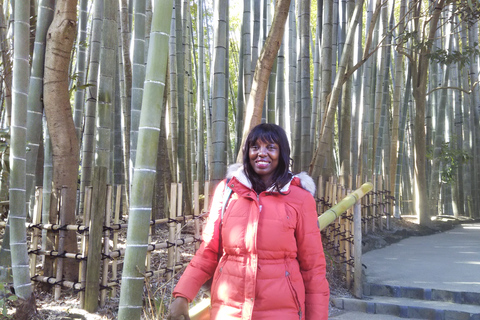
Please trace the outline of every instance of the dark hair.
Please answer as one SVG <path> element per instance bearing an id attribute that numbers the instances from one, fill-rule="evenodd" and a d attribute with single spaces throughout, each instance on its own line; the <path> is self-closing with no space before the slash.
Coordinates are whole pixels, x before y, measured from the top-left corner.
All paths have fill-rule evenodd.
<path id="1" fill-rule="evenodd" d="M 256 126 L 251 130 L 247 138 L 243 147 L 243 164 L 245 172 L 249 180 L 251 181 L 253 189 L 258 193 L 264 191 L 271 186 L 266 186 L 260 177 L 254 170 L 250 163 L 249 154 L 249 147 L 255 144 L 259 140 L 268 143 L 276 143 L 279 147 L 280 151 L 280 155 L 277 168 L 275 170 L 272 177 L 274 189 L 280 192 L 280 191 L 291 179 L 292 174 L 289 170 L 290 158 L 290 148 L 286 133 L 283 128 L 275 124 L 262 123 Z"/>

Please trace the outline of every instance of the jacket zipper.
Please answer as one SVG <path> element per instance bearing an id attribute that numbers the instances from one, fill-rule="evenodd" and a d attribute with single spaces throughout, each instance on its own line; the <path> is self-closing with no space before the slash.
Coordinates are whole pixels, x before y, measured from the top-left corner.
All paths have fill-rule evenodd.
<path id="1" fill-rule="evenodd" d="M 300 320 L 302 319 L 302 311 L 300 301 L 299 301 L 297 293 L 294 288 L 290 278 L 290 274 L 287 270 L 286 272 L 287 282 L 291 290 L 299 311 L 298 313 L 299 317 Z"/>

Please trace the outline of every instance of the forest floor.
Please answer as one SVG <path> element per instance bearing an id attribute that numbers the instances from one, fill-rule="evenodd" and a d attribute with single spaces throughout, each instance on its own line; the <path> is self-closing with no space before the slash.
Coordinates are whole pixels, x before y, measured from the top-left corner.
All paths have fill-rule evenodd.
<path id="1" fill-rule="evenodd" d="M 32 314 L 30 319 L 54 320 L 83 319 L 93 320 L 116 319 L 118 314 L 119 295 L 118 290 L 114 297 L 110 291 L 104 306 L 95 313 L 89 313 L 79 308 L 79 302 L 78 293 L 71 290 L 62 290 L 61 300 L 55 301 L 51 291 L 42 291 L 38 285 L 35 290 L 37 315 Z M 401 219 L 390 219 L 390 229 L 378 230 L 363 236 L 363 252 L 381 248 L 411 236 L 421 236 L 449 230 L 462 220 L 438 219 L 428 227 L 423 227 L 416 223 L 414 218 L 406 217 Z M 165 282 L 163 276 L 148 280 L 143 293 L 145 303 L 142 318 L 146 320 L 165 319 L 165 315 L 171 300 L 171 291 L 179 276 L 178 273 L 173 281 Z M 339 295 L 344 296 L 349 295 L 349 291 L 345 286 L 345 281 L 337 276 L 327 258 L 327 278 L 330 285 L 331 295 Z M 152 256 L 152 268 L 157 270 L 165 267 L 165 256 L 168 252 L 165 250 Z M 191 246 L 179 247 L 183 262 L 189 260 L 193 254 L 192 250 Z M 15 308 L 12 304 L 8 304 L 7 310 L 9 315 L 5 318 L 0 315 L 0 319 L 14 318 Z M 166 239 L 167 230 L 160 228 L 157 233 L 158 239 Z M 330 315 L 334 315 L 340 311 L 330 306 Z M 197 297 L 197 301 L 207 296 L 202 290 Z M 0 307 L 3 299 L 0 292 Z"/>

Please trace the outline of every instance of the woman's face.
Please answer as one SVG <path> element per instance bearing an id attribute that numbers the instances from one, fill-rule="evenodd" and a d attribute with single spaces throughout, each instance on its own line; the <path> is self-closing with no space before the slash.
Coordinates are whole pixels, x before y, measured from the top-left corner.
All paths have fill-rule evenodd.
<path id="1" fill-rule="evenodd" d="M 273 142 L 265 142 L 261 140 L 257 140 L 255 143 L 250 145 L 249 150 L 249 156 L 250 164 L 253 168 L 255 172 L 259 175 L 263 182 L 268 186 L 274 182 L 271 179 L 278 165 L 280 153 L 279 145 Z"/>

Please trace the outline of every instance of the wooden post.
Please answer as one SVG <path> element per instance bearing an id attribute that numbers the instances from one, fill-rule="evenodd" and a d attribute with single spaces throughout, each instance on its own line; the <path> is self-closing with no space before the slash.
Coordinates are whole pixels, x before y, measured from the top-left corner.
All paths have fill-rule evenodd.
<path id="1" fill-rule="evenodd" d="M 65 218 L 66 214 L 64 210 L 66 206 L 65 204 L 65 200 L 68 188 L 63 186 L 61 190 L 60 202 L 59 225 L 61 226 L 65 226 Z M 60 228 L 58 235 L 58 245 L 57 250 L 60 255 L 64 254 L 66 231 Z M 56 264 L 56 282 L 60 282 L 63 278 L 63 267 L 64 257 L 57 257 Z M 60 298 L 61 292 L 61 285 L 55 285 L 54 301 L 56 301 Z"/>
<path id="2" fill-rule="evenodd" d="M 86 277 L 85 298 L 85 305 L 84 309 L 89 312 L 95 312 L 98 308 L 99 289 L 100 265 L 101 261 L 102 239 L 106 202 L 106 183 L 107 171 L 106 167 L 100 167 L 96 166 L 94 170 L 93 190 L 92 192 L 93 198 L 92 203 L 90 224 L 89 225 L 89 232 L 88 251 Z"/>
<path id="3" fill-rule="evenodd" d="M 337 191 L 335 178 L 331 177 L 330 190 L 329 195 L 330 193 L 330 200 L 331 206 L 329 207 L 333 207 L 336 203 L 336 197 Z M 334 249 L 335 247 L 335 231 L 332 231 L 330 234 L 330 240 L 334 245 Z"/>
<path id="4" fill-rule="evenodd" d="M 375 173 L 372 177 L 373 188 L 372 192 L 373 192 L 371 196 L 370 197 L 370 204 L 369 208 L 372 224 L 372 232 L 375 232 L 376 230 L 377 208 L 376 210 L 377 198 L 377 188 L 376 177 Z"/>
<path id="5" fill-rule="evenodd" d="M 200 206 L 199 199 L 199 183 L 198 181 L 194 181 L 193 191 L 194 195 L 194 231 L 195 237 L 196 239 L 200 239 L 200 222 L 198 216 L 199 218 L 200 211 L 199 204 Z M 196 243 L 195 241 L 195 250 L 198 250 L 200 243 L 198 240 Z"/>
<path id="6" fill-rule="evenodd" d="M 317 196 L 321 201 L 323 197 L 323 201 L 318 203 L 317 206 L 317 214 L 319 215 L 324 212 L 325 195 L 325 191 L 323 183 L 323 176 L 319 176 L 318 181 Z"/>
<path id="7" fill-rule="evenodd" d="M 388 198 L 383 200 L 386 201 L 386 229 L 390 231 L 390 222 L 391 214 L 393 211 L 393 204 L 392 191 L 387 189 L 386 191 L 385 189 L 385 197 L 387 197 Z M 384 185 L 384 189 L 389 188 L 390 184 L 389 180 L 389 176 L 387 175 L 383 184 Z"/>
<path id="8" fill-rule="evenodd" d="M 337 252 L 336 255 L 337 255 L 337 259 L 336 259 L 338 264 L 341 265 L 341 242 L 340 240 L 341 236 L 340 231 L 341 233 L 341 223 L 340 225 L 341 218 L 341 214 L 336 220 L 335 218 L 334 227 L 334 247 Z M 336 183 L 338 184 L 334 185 L 335 195 L 334 200 L 335 198 L 335 205 L 339 203 L 341 200 L 341 188 L 340 184 Z M 341 271 L 341 267 L 339 267 L 338 269 L 339 273 Z"/>
<path id="9" fill-rule="evenodd" d="M 362 224 L 361 219 L 361 205 L 358 201 L 354 207 L 353 219 L 354 221 L 354 290 L 353 295 L 357 298 L 362 298 L 363 294 L 363 289 L 362 260 L 362 232 L 361 228 Z"/>
<path id="10" fill-rule="evenodd" d="M 83 224 L 88 227 L 90 220 L 91 205 L 92 197 L 92 187 L 88 185 L 85 189 L 84 206 L 84 211 Z M 84 290 L 86 286 L 86 277 L 87 263 L 85 260 L 81 260 L 79 267 L 79 282 Z M 82 237 L 81 250 L 82 254 L 82 258 L 86 259 L 88 256 L 88 238 L 89 240 L 88 232 L 84 232 Z M 84 309 L 85 303 L 85 291 L 80 291 L 80 307 Z"/>
<path id="11" fill-rule="evenodd" d="M 347 222 L 346 217 L 346 213 L 342 215 L 341 214 L 338 220 L 339 222 L 339 230 L 340 232 L 338 236 L 339 249 L 340 253 L 340 260 L 342 267 L 342 273 L 345 274 L 346 272 L 346 262 L 348 258 L 346 254 L 346 241 L 343 239 L 346 239 L 346 224 Z M 346 195 L 345 188 L 343 185 L 339 185 L 339 203 Z"/>
<path id="12" fill-rule="evenodd" d="M 170 206 L 170 216 L 171 222 L 168 223 L 169 227 L 169 239 L 168 256 L 167 265 L 166 280 L 169 281 L 173 276 L 173 268 L 175 264 L 176 260 L 175 253 L 175 249 L 172 244 L 175 242 L 176 224 L 173 220 L 176 216 L 177 188 L 178 190 L 177 183 L 172 183 L 171 187 Z"/>
<path id="13" fill-rule="evenodd" d="M 377 203 L 378 207 L 377 211 L 379 219 L 379 226 L 381 231 L 383 231 L 383 218 L 385 205 L 382 181 L 382 176 L 378 174 L 377 179 L 377 187 L 376 191 L 377 195 Z"/>
<path id="14" fill-rule="evenodd" d="M 205 191 L 204 206 L 204 210 L 206 213 L 209 209 L 210 197 L 210 182 L 206 180 L 204 189 Z"/>
<path id="15" fill-rule="evenodd" d="M 147 249 L 145 264 L 145 272 L 150 272 L 151 268 L 151 263 L 152 251 L 151 251 Z M 152 224 L 150 225 L 149 226 L 149 232 L 148 236 L 147 241 L 148 244 L 152 243 L 152 234 L 155 233 L 155 226 L 156 225 Z M 151 221 L 154 220 L 154 215 L 153 210 L 151 210 L 150 215 L 150 219 Z"/>
<path id="16" fill-rule="evenodd" d="M 351 251 L 352 253 L 351 242 L 350 240 L 353 234 L 352 233 L 352 226 L 351 222 L 350 217 L 353 218 L 352 211 L 350 208 L 345 214 L 346 219 L 345 220 L 345 246 L 346 268 L 346 281 L 347 289 L 350 289 L 351 287 L 352 268 L 349 262 L 352 256 Z M 350 193 L 350 190 L 347 190 L 347 193 Z"/>
<path id="17" fill-rule="evenodd" d="M 183 187 L 182 183 L 178 183 L 177 207 L 176 216 L 177 217 L 181 217 L 183 214 Z M 180 237 L 181 233 L 182 226 L 184 226 L 184 221 L 179 222 L 181 223 L 176 223 L 177 227 L 177 231 L 175 235 L 174 241 L 178 238 Z M 176 257 L 174 265 L 178 262 L 180 262 L 180 257 L 181 256 L 176 253 L 176 245 L 175 248 L 175 255 Z"/>
<path id="18" fill-rule="evenodd" d="M 210 182 L 208 181 L 205 182 L 204 190 L 205 194 L 204 199 L 204 203 L 203 212 L 204 214 L 208 213 L 210 200 Z M 200 234 L 202 234 L 204 227 L 205 223 L 202 223 L 201 226 L 201 230 Z M 205 220 L 206 222 L 206 219 Z"/>
<path id="19" fill-rule="evenodd" d="M 52 187 L 50 197 L 50 204 L 48 216 L 48 221 L 41 221 L 44 223 L 56 224 L 58 219 L 58 208 L 59 196 L 57 192 L 56 187 L 52 181 Z M 43 267 L 43 274 L 48 277 L 52 277 L 54 274 L 54 264 L 55 258 L 50 256 L 44 256 Z M 48 230 L 46 233 L 46 241 L 44 242 L 45 246 L 44 250 L 53 250 L 55 246 L 55 236 L 53 231 Z"/>
<path id="20" fill-rule="evenodd" d="M 103 239 L 104 253 L 103 267 L 102 284 L 103 288 L 101 292 L 100 301 L 100 307 L 104 307 L 107 294 L 107 290 L 106 288 L 108 283 L 109 251 L 110 231 L 109 229 L 111 225 L 112 201 L 113 194 L 113 190 L 110 184 L 107 188 L 107 194 L 105 214 L 105 224 L 106 228 Z"/>
<path id="21" fill-rule="evenodd" d="M 362 207 L 361 211 L 361 215 L 363 219 L 362 226 L 362 233 L 363 231 L 366 235 L 368 232 L 368 208 L 364 208 Z M 367 195 L 366 195 L 361 199 L 360 203 L 363 205 L 368 204 L 369 200 L 368 201 L 369 196 Z M 361 185 L 363 182 L 364 181 L 361 176 L 358 176 L 357 182 L 358 180 L 358 185 Z"/>
<path id="22" fill-rule="evenodd" d="M 37 188 L 35 195 L 35 203 L 33 213 L 33 223 L 36 225 L 40 224 L 41 220 L 41 215 L 42 207 L 43 203 L 42 188 Z M 31 250 L 38 250 L 38 244 L 41 231 L 37 228 L 34 228 L 32 237 Z M 37 254 L 33 253 L 30 258 L 30 278 L 36 275 Z"/>
<path id="23" fill-rule="evenodd" d="M 122 185 L 118 185 L 116 191 L 114 224 L 118 224 L 119 223 L 120 215 L 122 200 Z M 117 272 L 117 257 L 114 257 L 112 263 L 112 277 L 114 281 L 116 281 L 118 277 Z M 118 234 L 119 230 L 115 230 L 113 236 L 113 241 L 112 250 L 115 251 L 117 250 L 118 238 Z M 116 298 L 116 288 L 117 287 L 113 286 L 112 291 L 112 296 Z"/>

